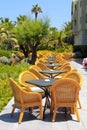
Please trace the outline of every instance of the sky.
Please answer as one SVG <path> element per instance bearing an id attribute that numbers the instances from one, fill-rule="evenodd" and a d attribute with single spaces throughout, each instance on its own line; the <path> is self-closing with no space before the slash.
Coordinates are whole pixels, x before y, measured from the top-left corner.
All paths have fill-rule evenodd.
<path id="1" fill-rule="evenodd" d="M 43 12 L 38 14 L 38 18 L 42 18 L 47 17 L 50 19 L 50 26 L 52 27 L 56 27 L 58 29 L 62 29 L 63 26 L 65 22 L 71 21 L 71 6 L 72 0 L 1 0 L 0 3 L 0 17 L 7 18 L 9 18 L 10 21 L 16 21 L 18 16 L 20 15 L 24 15 L 29 16 L 33 18 L 34 18 L 34 14 L 31 13 L 31 10 L 33 6 L 34 5 L 38 4 L 38 5 L 42 10 Z"/>

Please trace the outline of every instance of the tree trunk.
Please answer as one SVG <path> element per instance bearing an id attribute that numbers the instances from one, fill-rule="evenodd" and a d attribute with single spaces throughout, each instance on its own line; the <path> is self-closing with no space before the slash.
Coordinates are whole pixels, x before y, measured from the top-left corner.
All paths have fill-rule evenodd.
<path id="1" fill-rule="evenodd" d="M 37 47 L 33 46 L 32 49 L 32 53 L 31 64 L 33 64 L 34 66 L 37 56 Z"/>
<path id="2" fill-rule="evenodd" d="M 20 48 L 23 52 L 26 58 L 27 56 L 28 58 L 29 50 L 29 49 L 27 45 L 20 45 Z"/>

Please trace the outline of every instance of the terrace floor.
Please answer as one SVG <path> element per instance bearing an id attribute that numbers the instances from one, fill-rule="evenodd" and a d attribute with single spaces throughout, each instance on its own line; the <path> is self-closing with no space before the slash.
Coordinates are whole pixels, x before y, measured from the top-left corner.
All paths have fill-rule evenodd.
<path id="1" fill-rule="evenodd" d="M 19 114 L 19 109 L 16 109 L 15 114 L 14 112 L 14 117 L 12 117 L 11 118 L 10 113 L 12 109 L 13 101 L 13 97 L 12 99 L 7 105 L 4 109 L 0 114 L 0 130 L 25 130 L 23 129 L 28 130 L 59 130 L 87 130 L 87 70 L 82 68 L 81 62 L 72 61 L 70 62 L 73 67 L 77 69 L 78 69 L 78 70 L 81 74 L 83 78 L 83 83 L 82 88 L 80 92 L 80 98 L 82 106 L 82 110 L 81 108 L 80 110 L 78 106 L 80 116 L 81 120 L 79 123 L 77 120 L 76 115 L 72 114 L 73 115 L 68 114 L 66 120 L 64 113 L 60 111 L 61 112 L 57 113 L 56 122 L 52 123 L 51 120 L 52 117 L 49 112 L 49 109 L 46 110 L 45 114 L 45 118 L 42 122 L 42 120 L 39 120 L 39 115 L 37 111 L 36 113 L 37 109 L 33 111 L 33 114 L 31 114 L 26 110 L 25 114 L 24 115 L 22 123 L 20 124 L 17 123 Z"/>

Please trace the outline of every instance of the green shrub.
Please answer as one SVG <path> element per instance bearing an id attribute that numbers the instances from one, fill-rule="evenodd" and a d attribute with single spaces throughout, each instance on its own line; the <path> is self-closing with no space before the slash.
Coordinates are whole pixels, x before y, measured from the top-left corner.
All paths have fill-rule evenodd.
<path id="1" fill-rule="evenodd" d="M 21 72 L 25 70 L 29 69 L 29 64 L 25 62 L 21 62 L 23 63 L 19 63 L 15 65 L 12 65 L 12 66 L 0 64 L 0 112 L 12 97 L 12 92 L 8 82 L 8 78 L 11 77 L 15 80 L 18 81 L 18 77 Z"/>
<path id="2" fill-rule="evenodd" d="M 62 47 L 60 47 L 56 45 L 57 46 L 52 45 L 48 46 L 47 44 L 41 45 L 38 47 L 38 50 L 47 50 L 51 51 L 64 52 L 72 52 L 73 50 L 73 46 L 66 43 L 65 44 L 64 42 Z"/>
<path id="3" fill-rule="evenodd" d="M 66 43 L 65 44 L 64 42 L 62 47 L 57 47 L 56 51 L 59 52 L 71 52 L 69 53 L 73 52 L 73 46 Z"/>
<path id="4" fill-rule="evenodd" d="M 1 50 L 0 51 L 0 57 L 4 56 L 9 57 L 10 57 L 12 52 L 11 51 Z"/>

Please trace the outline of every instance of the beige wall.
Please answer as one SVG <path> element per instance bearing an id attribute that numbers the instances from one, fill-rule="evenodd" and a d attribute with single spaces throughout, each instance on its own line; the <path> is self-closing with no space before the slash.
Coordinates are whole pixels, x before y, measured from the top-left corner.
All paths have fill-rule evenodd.
<path id="1" fill-rule="evenodd" d="M 87 0 L 73 0 L 73 4 L 72 9 L 73 13 L 72 14 L 72 19 L 73 33 L 75 37 L 74 42 L 75 40 L 75 45 L 87 45 L 87 25 L 86 21 L 87 9 Z M 75 19 L 76 21 L 76 26 L 75 23 Z"/>

